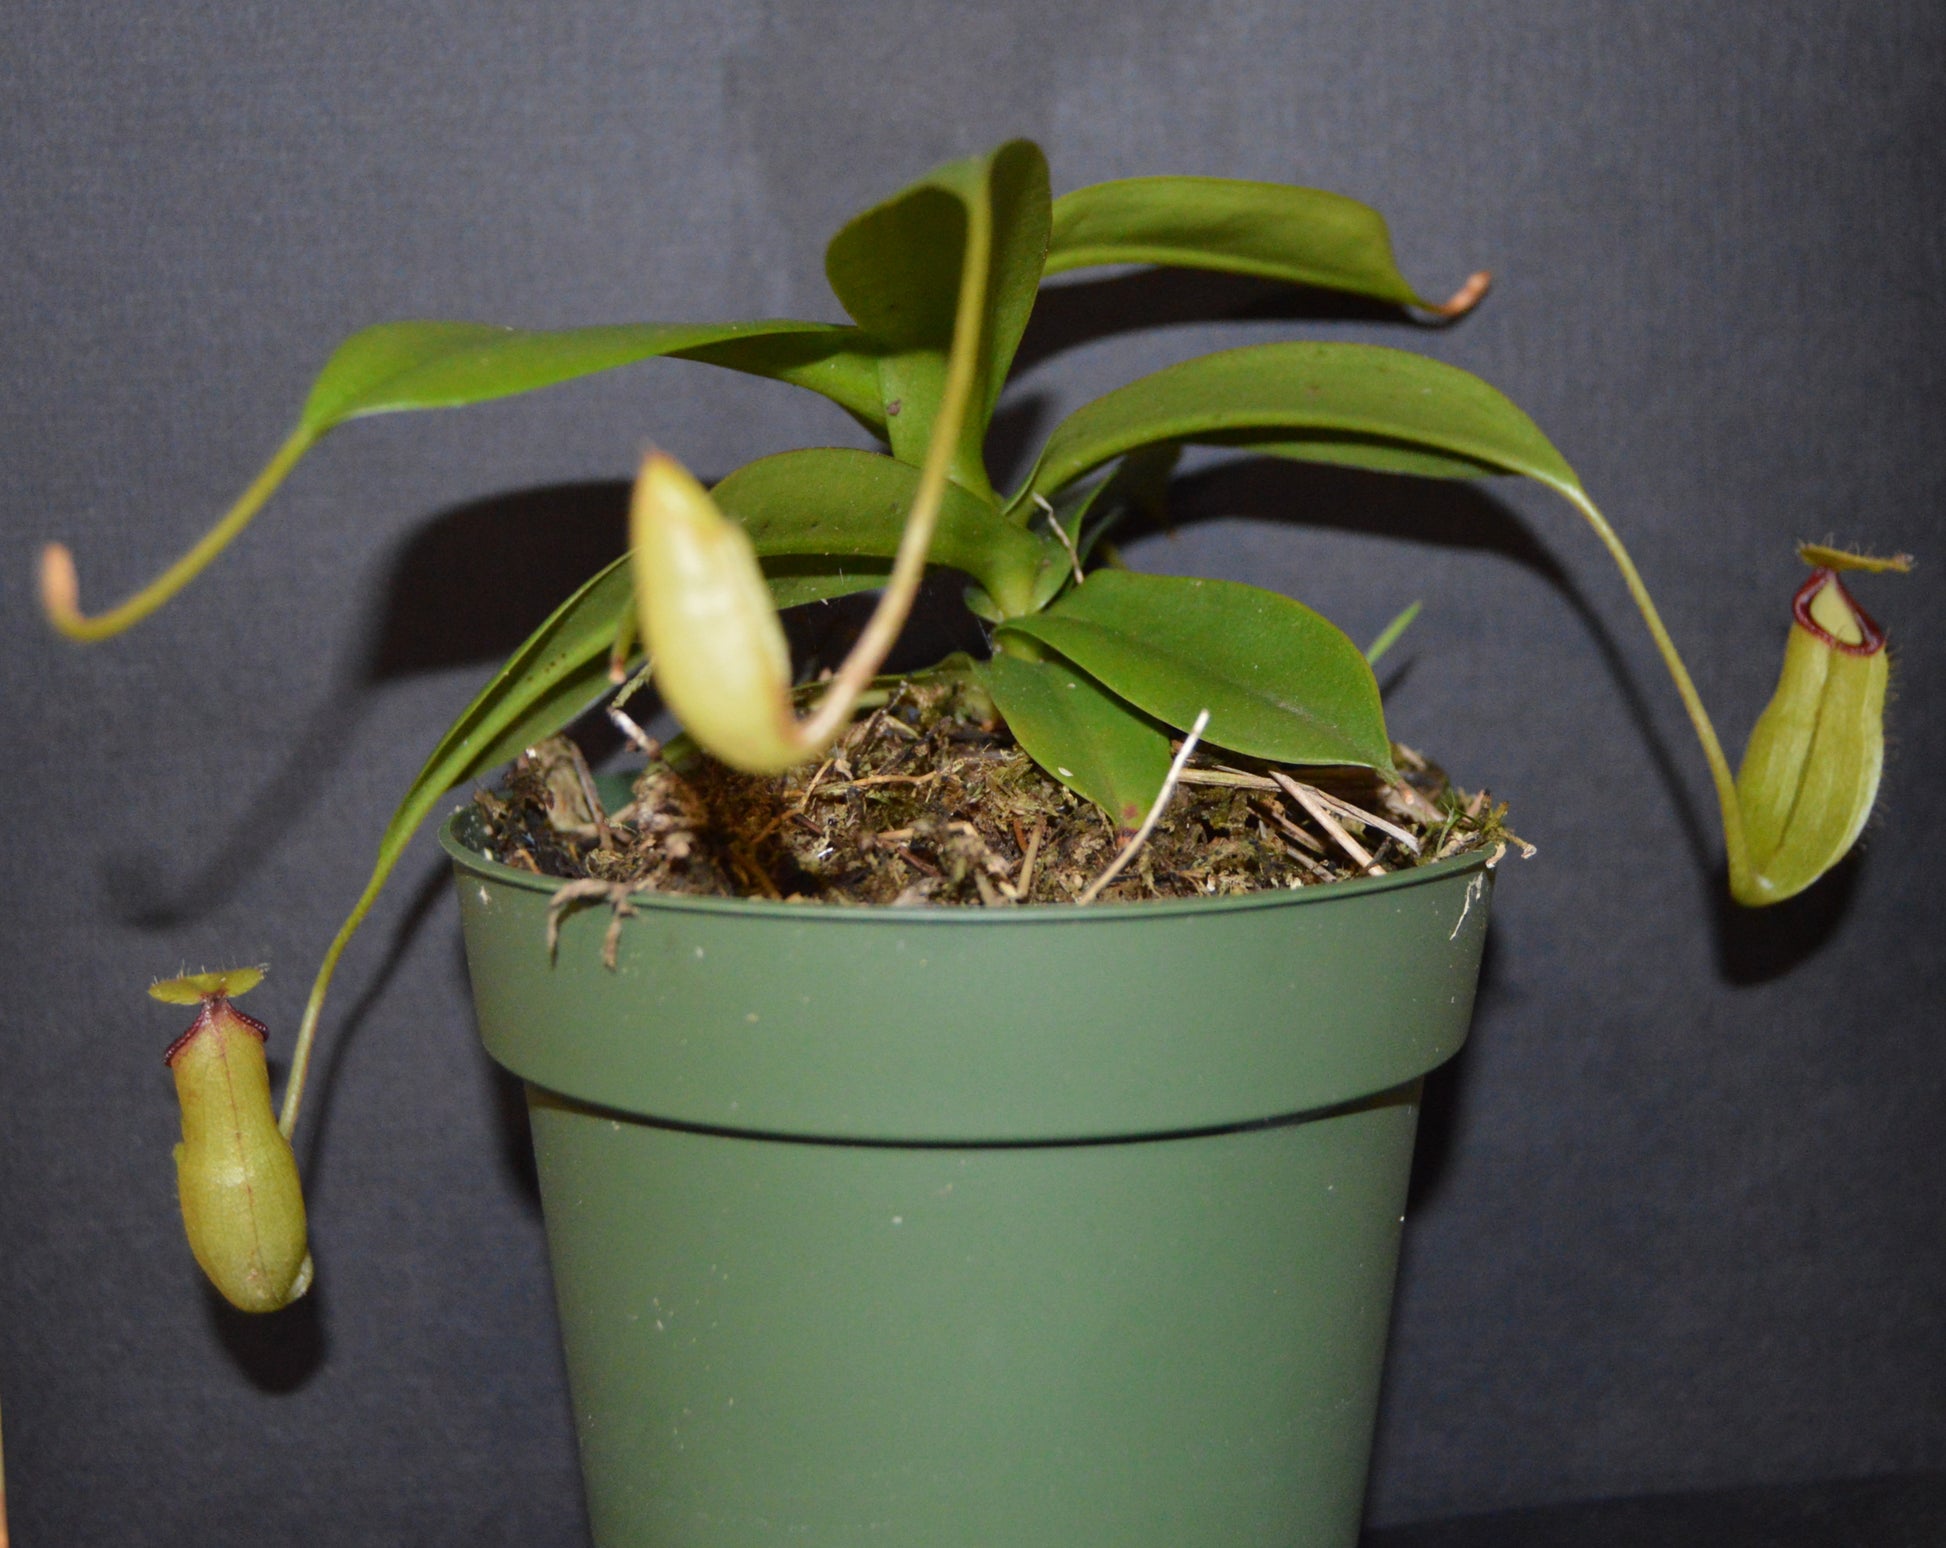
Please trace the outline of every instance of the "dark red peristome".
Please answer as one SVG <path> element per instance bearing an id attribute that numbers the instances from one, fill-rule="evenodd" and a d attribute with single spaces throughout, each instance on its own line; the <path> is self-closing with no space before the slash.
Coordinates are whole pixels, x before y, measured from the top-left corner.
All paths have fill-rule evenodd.
<path id="1" fill-rule="evenodd" d="M 172 1066 L 176 1058 L 195 1036 L 212 1022 L 219 1013 L 226 1012 L 256 1034 L 261 1041 L 268 1041 L 268 1027 L 247 1014 L 237 1010 L 225 995 L 218 994 L 204 997 L 200 1010 L 189 1028 L 169 1046 L 164 1055 L 164 1064 Z"/>
<path id="2" fill-rule="evenodd" d="M 1820 566 L 1795 594 L 1793 608 L 1795 622 L 1832 647 L 1844 653 L 1859 656 L 1876 654 L 1886 646 L 1885 633 L 1856 602 L 1835 571 Z M 1835 585 L 1859 625 L 1863 638 L 1857 643 L 1846 642 L 1836 638 L 1816 622 L 1811 612 L 1811 602 L 1827 585 Z"/>

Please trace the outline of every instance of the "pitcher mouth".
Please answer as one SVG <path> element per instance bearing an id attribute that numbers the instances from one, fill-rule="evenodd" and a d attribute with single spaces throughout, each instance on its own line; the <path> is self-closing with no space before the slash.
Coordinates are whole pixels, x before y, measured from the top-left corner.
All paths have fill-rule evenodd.
<path id="1" fill-rule="evenodd" d="M 1886 636 L 1883 629 L 1859 605 L 1833 569 L 1820 567 L 1805 581 L 1793 598 L 1793 621 L 1838 652 L 1862 657 L 1875 654 L 1885 648 Z M 1862 636 L 1859 641 L 1847 641 L 1836 636 L 1819 623 L 1813 611 L 1813 603 L 1827 587 L 1836 587 L 1838 596 L 1849 611 Z"/>

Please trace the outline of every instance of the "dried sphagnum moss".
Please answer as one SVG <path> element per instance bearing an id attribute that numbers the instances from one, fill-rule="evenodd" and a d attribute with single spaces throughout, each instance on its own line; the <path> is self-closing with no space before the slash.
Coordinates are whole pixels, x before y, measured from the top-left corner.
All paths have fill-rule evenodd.
<path id="1" fill-rule="evenodd" d="M 1125 843 L 1100 811 L 1040 770 L 1000 725 L 949 685 L 908 685 L 850 729 L 825 760 L 772 777 L 746 776 L 697 755 L 673 764 L 658 756 L 635 779 L 632 801 L 614 812 L 600 812 L 577 752 L 557 739 L 518 760 L 504 796 L 479 795 L 500 860 L 541 874 L 610 884 L 613 890 L 848 904 L 950 904 L 987 906 L 1074 901 Z M 1099 896 L 1104 902 L 1225 895 L 1309 885 L 1367 874 L 1348 848 L 1269 778 L 1263 765 L 1224 756 L 1193 759 L 1161 820 L 1134 860 Z M 1384 871 L 1401 869 L 1508 839 L 1501 809 L 1480 794 L 1467 798 L 1410 749 L 1398 748 L 1405 786 L 1388 786 L 1370 771 L 1334 768 L 1285 771 L 1334 799 L 1405 831 L 1420 845 L 1417 854 L 1378 826 L 1338 815 L 1345 832 Z"/>

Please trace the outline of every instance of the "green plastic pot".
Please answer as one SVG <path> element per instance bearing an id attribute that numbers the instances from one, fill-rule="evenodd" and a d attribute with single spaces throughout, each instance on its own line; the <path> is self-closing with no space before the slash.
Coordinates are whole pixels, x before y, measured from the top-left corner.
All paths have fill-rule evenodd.
<path id="1" fill-rule="evenodd" d="M 1235 899 L 1087 907 L 861 909 L 638 896 L 613 969 L 601 962 L 610 909 L 599 903 L 568 915 L 553 957 L 545 944 L 552 883 L 486 860 L 470 812 L 448 823 L 480 1029 L 490 1055 L 525 1081 L 591 1520 L 602 1548 L 854 1548 L 875 1542 L 902 1548 L 1350 1548 L 1357 1537 L 1422 1075 L 1459 1049 L 1470 1018 L 1492 878 L 1479 856 L 1364 881 Z"/>

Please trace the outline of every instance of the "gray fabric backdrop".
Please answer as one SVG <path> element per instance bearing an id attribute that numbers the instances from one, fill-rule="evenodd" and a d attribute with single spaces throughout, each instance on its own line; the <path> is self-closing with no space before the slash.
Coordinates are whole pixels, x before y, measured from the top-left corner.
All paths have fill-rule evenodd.
<path id="1" fill-rule="evenodd" d="M 1928 568 L 1866 589 L 1898 646 L 1892 761 L 1864 855 L 1811 899 L 1757 919 L 1726 909 L 1708 784 L 1676 703 L 1603 555 L 1560 504 L 1527 487 L 1460 489 L 1229 465 L 1190 479 L 1180 534 L 1138 544 L 1136 563 L 1286 587 L 1366 637 L 1408 599 L 1427 609 L 1388 675 L 1394 731 L 1508 800 L 1540 857 L 1505 874 L 1473 1045 L 1431 1092 L 1372 1490 L 1375 1521 L 1615 1493 L 1946 1467 L 1941 972 L 1941 563 L 1946 11 L 1920 0 L 1711 8 L 1649 0 L 944 6 L 597 0 L 357 8 L 264 4 L 10 6 L 0 11 L 0 500 L 7 768 L 0 1016 L 0 1397 L 17 1540 L 32 1544 L 582 1542 L 578 1489 L 519 1103 L 474 1044 L 455 926 L 434 850 L 422 840 L 342 972 L 304 1135 L 320 1282 L 299 1310 L 255 1323 L 214 1308 L 180 1243 L 169 1158 L 175 1115 L 159 1053 L 178 1026 L 140 991 L 179 965 L 268 958 L 276 976 L 251 1002 L 286 1050 L 312 963 L 360 882 L 383 818 L 440 726 L 551 601 L 617 543 L 620 480 L 649 436 L 712 476 L 766 449 L 853 436 L 835 409 L 784 389 L 666 363 L 478 411 L 354 425 L 327 445 L 207 581 L 133 637 L 83 652 L 50 639 L 31 604 L 35 544 L 66 537 L 99 606 L 183 548 L 273 448 L 332 343 L 363 322 L 424 314 L 529 323 L 829 314 L 821 242 L 840 217 L 942 159 L 1024 132 L 1046 144 L 1059 187 L 1161 169 L 1304 181 L 1362 196 L 1388 213 L 1406 271 L 1434 294 L 1489 265 L 1497 291 L 1459 328 L 1415 335 L 1230 283 L 1105 281 L 1052 305 L 1011 426 L 1017 443 L 1094 388 L 1209 346 L 1312 332 L 1411 343 L 1483 373 L 1536 415 L 1628 536 L 1733 744 L 1771 689 L 1803 535 L 1920 549 Z M 1142 339 L 1101 336 L 1136 305 L 1173 324 Z"/>

